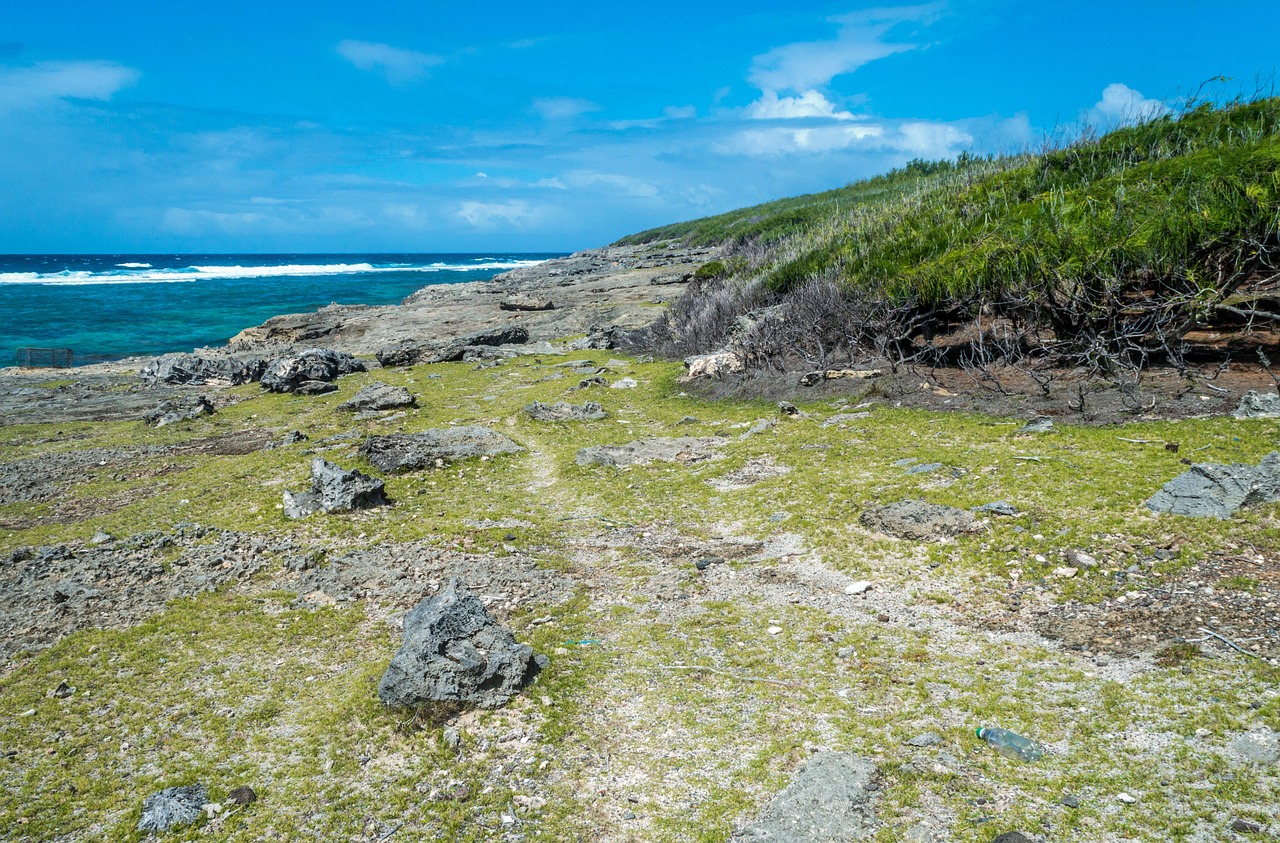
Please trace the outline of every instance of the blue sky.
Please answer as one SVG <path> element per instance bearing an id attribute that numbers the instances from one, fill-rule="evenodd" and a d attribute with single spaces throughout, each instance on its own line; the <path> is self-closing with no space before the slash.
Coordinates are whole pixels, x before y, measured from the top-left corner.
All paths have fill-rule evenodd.
<path id="1" fill-rule="evenodd" d="M 574 250 L 600 245 L 637 230 L 848 183 L 911 160 L 1035 148 L 1048 136 L 1174 107 L 1212 77 L 1230 77 L 1203 90 L 1214 97 L 1248 96 L 1275 77 L 1274 0 L 1031 3 L 1000 0 L 948 0 L 919 4 L 734 2 L 556 3 L 330 2 L 71 2 L 9 3 L 0 28 L 0 252 L 125 252 Z"/>

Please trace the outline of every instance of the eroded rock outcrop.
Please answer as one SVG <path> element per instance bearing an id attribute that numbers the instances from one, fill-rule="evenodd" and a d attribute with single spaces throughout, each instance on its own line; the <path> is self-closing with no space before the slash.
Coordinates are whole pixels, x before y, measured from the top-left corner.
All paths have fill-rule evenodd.
<path id="1" fill-rule="evenodd" d="M 142 418 L 146 423 L 156 427 L 161 427 L 181 421 L 188 420 L 215 413 L 215 409 L 205 395 L 186 396 L 164 401 L 156 408 L 144 414 Z"/>
<path id="2" fill-rule="evenodd" d="M 1167 483 L 1146 502 L 1151 511 L 1198 517 L 1228 518 L 1243 507 L 1280 501 L 1280 450 L 1265 456 L 1257 466 L 1242 464 L 1196 464 L 1182 474 Z"/>
<path id="3" fill-rule="evenodd" d="M 394 387 L 381 382 L 376 382 L 359 390 L 351 399 L 338 405 L 337 409 L 355 412 L 379 411 L 416 406 L 416 399 L 405 387 Z"/>
<path id="4" fill-rule="evenodd" d="M 139 375 L 146 384 L 202 385 L 221 386 L 237 385 L 256 381 L 260 379 L 267 366 L 267 359 L 257 356 L 205 356 L 190 354 L 168 354 L 154 359 L 140 370 Z"/>
<path id="5" fill-rule="evenodd" d="M 312 348 L 298 354 L 276 358 L 270 361 L 261 377 L 261 384 L 264 389 L 279 393 L 317 394 L 335 390 L 332 381 L 343 375 L 366 371 L 364 364 L 349 354 L 324 348 Z"/>
<path id="6" fill-rule="evenodd" d="M 379 697 L 387 706 L 418 707 L 435 703 L 472 705 L 490 709 L 504 705 L 548 663 L 547 657 L 535 654 L 530 646 L 517 643 L 510 631 L 498 624 L 475 595 L 466 590 L 461 580 L 454 577 L 438 594 L 422 601 L 404 617 L 403 642 L 377 686 Z"/>
<path id="7" fill-rule="evenodd" d="M 1250 389 L 1242 398 L 1236 409 L 1232 414 L 1235 418 L 1245 419 L 1262 418 L 1280 418 L 1280 393 L 1272 392 L 1260 392 Z"/>
<path id="8" fill-rule="evenodd" d="M 284 489 L 284 514 L 291 518 L 303 518 L 318 511 L 327 513 L 344 512 L 387 504 L 384 482 L 355 470 L 346 470 L 317 456 L 311 462 L 312 486 L 310 491 L 297 493 Z"/>
<path id="9" fill-rule="evenodd" d="M 432 429 L 416 434 L 396 434 L 369 437 L 361 447 L 361 453 L 380 470 L 390 473 L 437 467 L 462 459 L 516 453 L 522 451 L 522 447 L 505 435 L 481 426 L 461 426 L 449 428 Z"/>
<path id="10" fill-rule="evenodd" d="M 459 361 L 473 348 L 525 344 L 529 338 L 528 330 L 519 326 L 507 326 L 497 329 L 477 332 L 442 341 L 406 340 L 386 346 L 378 350 L 376 357 L 384 367 L 391 367 Z"/>

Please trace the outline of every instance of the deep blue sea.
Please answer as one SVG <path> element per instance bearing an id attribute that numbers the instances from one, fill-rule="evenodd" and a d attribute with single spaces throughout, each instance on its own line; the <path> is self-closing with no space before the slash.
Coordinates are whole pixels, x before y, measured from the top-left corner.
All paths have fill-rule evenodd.
<path id="1" fill-rule="evenodd" d="M 522 253 L 479 254 L 248 254 L 176 255 L 0 255 L 0 366 L 13 365 L 18 347 L 72 348 L 76 364 L 225 344 L 234 334 L 276 315 L 312 311 L 332 303 L 381 305 L 396 303 L 426 285 L 485 280 L 501 272 L 561 255 Z"/>

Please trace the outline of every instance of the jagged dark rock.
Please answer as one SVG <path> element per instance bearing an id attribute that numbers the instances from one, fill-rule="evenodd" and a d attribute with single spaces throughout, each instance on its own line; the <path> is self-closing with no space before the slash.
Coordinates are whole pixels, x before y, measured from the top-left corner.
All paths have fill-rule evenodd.
<path id="1" fill-rule="evenodd" d="M 203 816 L 203 807 L 208 801 L 207 789 L 202 783 L 188 786 L 167 788 L 149 796 L 143 802 L 142 813 L 137 828 L 141 832 L 163 832 L 194 823 Z"/>
<path id="2" fill-rule="evenodd" d="M 338 405 L 338 409 L 356 412 L 361 411 L 377 411 L 416 406 L 416 399 L 405 387 L 394 387 L 381 382 L 376 382 L 359 390 L 351 399 Z"/>
<path id="3" fill-rule="evenodd" d="M 546 404 L 539 402 L 533 402 L 524 408 L 525 413 L 535 420 L 542 421 L 567 421 L 598 420 L 606 418 L 608 414 L 604 411 L 599 403 L 593 402 L 586 402 L 581 405 L 574 405 L 563 401 L 552 404 Z"/>
<path id="4" fill-rule="evenodd" d="M 192 354 L 167 354 L 153 360 L 144 366 L 138 374 L 147 385 L 165 384 L 212 385 L 217 386 L 242 384 L 259 380 L 268 365 L 266 359 L 258 356 L 200 356 Z"/>
<path id="5" fill-rule="evenodd" d="M 319 511 L 330 513 L 356 510 L 386 504 L 384 482 L 355 470 L 346 470 L 317 456 L 311 462 L 312 486 L 309 492 L 295 493 L 287 489 L 283 492 L 285 516 L 292 518 L 302 518 Z"/>
<path id="6" fill-rule="evenodd" d="M 615 325 L 603 326 L 593 325 L 589 330 L 587 336 L 569 343 L 568 348 L 572 350 L 603 350 L 619 348 L 627 333 L 625 329 Z"/>
<path id="7" fill-rule="evenodd" d="M 956 535 L 973 530 L 976 523 L 973 514 L 966 510 L 944 505 L 932 504 L 918 500 L 905 500 L 882 506 L 871 507 L 862 513 L 860 520 L 864 527 L 901 538 L 915 540 L 931 540 Z"/>
<path id="8" fill-rule="evenodd" d="M 361 453 L 380 470 L 390 473 L 437 467 L 460 459 L 522 452 L 522 447 L 505 435 L 484 427 L 476 426 L 460 426 L 450 428 L 432 429 L 416 434 L 396 434 L 369 437 L 361 447 Z"/>
<path id="9" fill-rule="evenodd" d="M 460 361 L 471 347 L 527 344 L 529 337 L 528 330 L 519 326 L 506 326 L 499 329 L 477 332 L 443 341 L 406 340 L 380 348 L 375 356 L 384 367 L 390 367 Z"/>
<path id="10" fill-rule="evenodd" d="M 459 578 L 452 579 L 438 594 L 422 601 L 405 616 L 402 645 L 379 682 L 378 696 L 387 706 L 419 707 L 435 703 L 472 705 L 490 709 L 504 705 L 548 663 L 547 657 L 536 655 L 530 646 L 516 642 L 510 631 L 499 625 L 476 596 L 467 591 Z"/>
<path id="11" fill-rule="evenodd" d="M 524 294 L 516 294 L 503 299 L 499 304 L 500 309 L 506 311 L 524 312 L 545 311 L 555 309 L 552 299 Z"/>
<path id="12" fill-rule="evenodd" d="M 1244 464 L 1197 464 L 1167 483 L 1146 502 L 1151 511 L 1198 517 L 1228 518 L 1241 508 L 1272 502 L 1280 501 L 1280 450 L 1267 455 L 1255 466 Z"/>
<path id="13" fill-rule="evenodd" d="M 312 348 L 295 355 L 279 357 L 270 361 L 261 377 L 261 386 L 269 391 L 281 393 L 317 394 L 334 390 L 320 384 L 329 384 L 339 376 L 366 371 L 364 364 L 347 353 L 321 348 Z"/>
<path id="14" fill-rule="evenodd" d="M 870 836 L 874 832 L 873 799 L 877 767 L 870 761 L 847 753 L 823 752 L 813 756 L 795 776 L 787 788 L 776 797 L 759 820 L 736 833 L 729 839 L 738 843 L 769 840 L 781 843 L 828 843 L 857 840 Z"/>
<path id="15" fill-rule="evenodd" d="M 143 415 L 143 420 L 153 426 L 158 427 L 215 413 L 215 409 L 205 395 L 185 396 L 164 401 L 156 408 Z"/>

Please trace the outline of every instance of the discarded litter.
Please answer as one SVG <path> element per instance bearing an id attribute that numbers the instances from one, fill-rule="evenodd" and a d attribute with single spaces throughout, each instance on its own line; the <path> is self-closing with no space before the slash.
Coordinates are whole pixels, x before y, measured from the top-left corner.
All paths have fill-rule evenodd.
<path id="1" fill-rule="evenodd" d="M 1034 741 L 1002 728 L 983 727 L 976 730 L 977 736 L 988 743 L 1000 754 L 1015 760 L 1028 761 L 1037 761 L 1044 755 L 1045 751 L 1041 745 Z"/>

